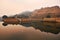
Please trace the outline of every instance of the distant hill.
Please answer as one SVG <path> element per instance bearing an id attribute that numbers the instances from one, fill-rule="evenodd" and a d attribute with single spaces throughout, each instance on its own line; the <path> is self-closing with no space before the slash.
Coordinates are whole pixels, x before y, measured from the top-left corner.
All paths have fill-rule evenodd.
<path id="1" fill-rule="evenodd" d="M 15 16 L 11 16 L 9 17 L 13 17 L 24 18 L 29 18 L 31 16 L 32 12 L 28 11 L 24 11 L 26 12 L 23 12 L 19 14 L 13 15 Z"/>
<path id="2" fill-rule="evenodd" d="M 52 7 L 48 7 L 35 10 L 33 12 L 31 15 L 32 18 L 41 18 L 50 16 L 51 17 L 60 17 L 60 7 L 58 6 L 54 6 Z"/>

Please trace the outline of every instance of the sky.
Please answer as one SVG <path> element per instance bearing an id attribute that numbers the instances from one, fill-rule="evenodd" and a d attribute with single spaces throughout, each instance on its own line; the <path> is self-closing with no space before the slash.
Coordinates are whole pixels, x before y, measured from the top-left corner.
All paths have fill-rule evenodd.
<path id="1" fill-rule="evenodd" d="M 57 6 L 55 5 L 60 6 L 60 0 L 0 0 L 0 16 L 7 15 L 11 15 L 18 14 L 24 11 L 32 11 L 36 9 L 39 9 L 45 7 Z"/>

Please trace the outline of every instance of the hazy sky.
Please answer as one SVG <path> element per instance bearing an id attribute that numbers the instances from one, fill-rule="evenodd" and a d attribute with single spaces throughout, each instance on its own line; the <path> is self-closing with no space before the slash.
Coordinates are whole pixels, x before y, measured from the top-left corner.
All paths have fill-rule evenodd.
<path id="1" fill-rule="evenodd" d="M 37 9 L 39 9 L 43 7 L 53 6 L 57 5 L 60 6 L 60 0 L 0 0 L 0 13 L 1 17 L 3 15 L 11 15 L 20 13 L 24 11 L 29 11 L 27 10 L 31 11 Z"/>

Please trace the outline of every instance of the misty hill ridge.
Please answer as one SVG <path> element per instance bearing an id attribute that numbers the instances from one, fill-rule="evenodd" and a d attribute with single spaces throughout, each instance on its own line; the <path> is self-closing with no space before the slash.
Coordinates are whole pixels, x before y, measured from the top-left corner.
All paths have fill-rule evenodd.
<path id="1" fill-rule="evenodd" d="M 52 18 L 53 17 L 56 16 L 54 17 L 60 16 L 60 7 L 58 6 L 54 6 L 52 7 L 48 7 L 35 10 L 33 12 L 31 16 L 32 17 L 45 17 L 49 14 L 50 14 Z"/>
<path id="2" fill-rule="evenodd" d="M 31 17 L 32 12 L 28 11 L 23 12 L 12 16 L 9 17 L 16 17 L 17 16 L 19 18 L 29 18 L 30 15 Z"/>

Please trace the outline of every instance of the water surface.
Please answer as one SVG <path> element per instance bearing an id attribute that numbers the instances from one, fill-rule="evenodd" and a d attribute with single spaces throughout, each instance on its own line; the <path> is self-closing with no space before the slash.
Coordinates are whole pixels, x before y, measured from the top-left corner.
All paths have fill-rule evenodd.
<path id="1" fill-rule="evenodd" d="M 31 23 L 23 23 L 19 25 L 20 24 L 16 25 L 10 25 L 10 24 L 6 26 L 3 26 L 1 22 L 0 24 L 0 40 L 60 40 L 60 32 L 59 34 L 60 30 L 60 23 L 55 23 L 41 22 L 33 22 Z"/>

